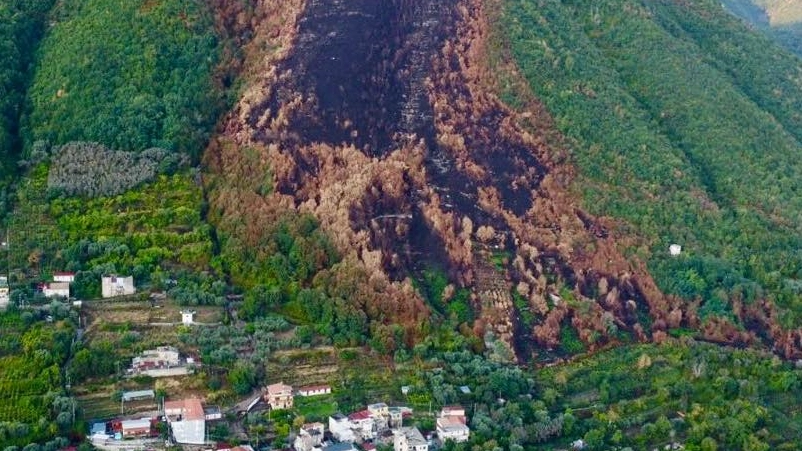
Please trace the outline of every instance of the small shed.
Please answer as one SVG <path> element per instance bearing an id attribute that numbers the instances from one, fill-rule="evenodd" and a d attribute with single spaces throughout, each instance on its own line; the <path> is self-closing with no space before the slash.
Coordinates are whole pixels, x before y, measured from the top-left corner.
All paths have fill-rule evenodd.
<path id="1" fill-rule="evenodd" d="M 182 319 L 182 324 L 185 325 L 190 325 L 194 324 L 194 316 L 196 313 L 196 311 L 184 310 L 181 311 Z"/>
<path id="2" fill-rule="evenodd" d="M 70 283 L 74 282 L 75 277 L 75 273 L 71 272 L 54 272 L 53 275 L 53 282 L 59 282 Z"/>
<path id="3" fill-rule="evenodd" d="M 331 393 L 331 387 L 328 385 L 311 385 L 299 388 L 298 393 L 301 396 L 307 397 L 314 396 L 325 395 Z"/>
<path id="4" fill-rule="evenodd" d="M 70 287 L 69 283 L 63 282 L 51 282 L 43 285 L 42 291 L 45 297 L 51 298 L 54 297 L 58 297 L 69 298 L 70 294 Z"/>
<path id="5" fill-rule="evenodd" d="M 90 430 L 90 435 L 106 434 L 106 424 L 107 423 L 103 422 L 92 423 Z"/>
<path id="6" fill-rule="evenodd" d="M 682 250 L 682 246 L 678 244 L 671 244 L 669 247 L 669 252 L 671 256 L 678 256 L 681 254 Z"/>
<path id="7" fill-rule="evenodd" d="M 154 390 L 150 389 L 148 390 L 128 391 L 123 393 L 122 398 L 126 402 L 149 399 L 155 399 L 155 394 Z"/>
<path id="8" fill-rule="evenodd" d="M 147 418 L 142 418 L 144 419 L 128 420 L 122 421 L 122 435 L 124 438 L 129 437 L 136 437 L 149 436 L 151 431 L 151 420 Z"/>

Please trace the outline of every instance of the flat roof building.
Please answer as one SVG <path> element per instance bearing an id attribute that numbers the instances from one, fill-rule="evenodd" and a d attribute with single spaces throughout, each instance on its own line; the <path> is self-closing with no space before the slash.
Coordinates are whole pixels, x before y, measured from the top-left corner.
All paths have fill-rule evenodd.
<path id="1" fill-rule="evenodd" d="M 168 401 L 164 403 L 164 410 L 165 416 L 172 432 L 173 438 L 177 443 L 188 444 L 205 444 L 205 414 L 200 400 L 196 398 L 191 398 L 178 401 Z"/>

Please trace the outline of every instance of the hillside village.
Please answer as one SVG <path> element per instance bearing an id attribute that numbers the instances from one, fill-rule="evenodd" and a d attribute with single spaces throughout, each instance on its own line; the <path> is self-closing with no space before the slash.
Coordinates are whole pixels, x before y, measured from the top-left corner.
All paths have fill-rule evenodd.
<path id="1" fill-rule="evenodd" d="M 186 354 L 170 343 L 143 350 L 131 358 L 129 364 L 119 375 L 123 382 L 138 388 L 119 392 L 119 410 L 116 415 L 108 411 L 103 418 L 88 418 L 87 441 L 98 448 L 111 450 L 158 449 L 174 447 L 220 451 L 250 451 L 266 449 L 262 444 L 271 442 L 267 432 L 253 434 L 240 426 L 255 415 L 270 418 L 294 415 L 293 427 L 285 437 L 286 448 L 298 451 L 371 451 L 379 448 L 400 451 L 427 451 L 440 448 L 448 441 L 459 443 L 469 440 L 470 430 L 465 409 L 459 406 L 445 406 L 437 412 L 422 412 L 417 416 L 411 407 L 374 402 L 352 412 L 333 412 L 328 415 L 310 414 L 323 421 L 303 423 L 296 401 L 306 404 L 318 398 L 333 400 L 333 385 L 322 383 L 294 387 L 281 381 L 262 387 L 255 396 L 232 400 L 223 406 L 208 403 L 201 392 L 177 400 L 169 390 L 145 388 L 149 385 L 160 387 L 160 379 L 181 383 L 181 379 L 205 370 L 203 361 L 196 353 Z M 70 285 L 75 279 L 75 273 L 53 273 L 52 281 L 37 285 L 41 295 L 56 302 L 64 301 L 77 311 L 85 327 L 79 335 L 92 334 L 95 327 L 113 318 L 104 314 L 105 309 L 121 304 L 125 310 L 160 310 L 171 303 L 162 293 L 140 293 L 151 301 L 133 300 L 138 306 L 133 308 L 131 296 L 137 294 L 132 278 L 112 275 L 102 277 L 102 299 L 91 301 L 78 300 L 71 297 Z M 176 328 L 214 328 L 220 323 L 204 323 L 196 321 L 197 309 L 181 308 L 177 315 L 164 321 L 129 325 L 140 330 Z M 429 428 L 418 428 L 416 418 L 435 418 Z M 410 387 L 402 386 L 395 399 L 409 395 Z M 223 437 L 214 432 L 222 430 L 241 430 Z M 92 406 L 86 405 L 88 416 L 93 414 Z M 469 387 L 463 387 L 464 393 L 470 393 Z"/>
<path id="2" fill-rule="evenodd" d="M 346 414 L 337 412 L 329 416 L 326 424 L 321 422 L 303 423 L 289 435 L 290 449 L 297 451 L 372 451 L 380 447 L 391 447 L 395 451 L 427 451 L 440 448 L 448 441 L 459 443 L 467 441 L 470 435 L 465 409 L 459 406 L 446 406 L 437 414 L 435 430 L 422 432 L 418 427 L 407 425 L 413 417 L 413 409 L 403 406 L 389 406 L 384 402 L 368 404 L 364 409 Z M 199 398 L 162 401 L 157 416 L 134 415 L 92 423 L 88 439 L 99 448 L 115 449 L 122 446 L 143 447 L 161 446 L 163 440 L 166 445 L 189 445 L 219 451 L 253 451 L 255 446 L 246 443 L 234 446 L 209 439 L 208 431 L 225 418 L 218 406 L 205 406 Z M 331 387 L 327 385 L 306 386 L 297 389 L 280 382 L 264 387 L 261 393 L 247 404 L 244 411 L 237 411 L 239 417 L 265 409 L 269 412 L 293 411 L 295 398 L 331 395 Z M 154 399 L 156 394 L 151 390 L 122 393 L 122 403 Z"/>

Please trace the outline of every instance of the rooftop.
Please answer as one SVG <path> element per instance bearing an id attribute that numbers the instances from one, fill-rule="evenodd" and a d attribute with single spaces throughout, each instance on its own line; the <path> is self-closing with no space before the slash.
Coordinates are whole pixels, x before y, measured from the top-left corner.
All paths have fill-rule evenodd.
<path id="1" fill-rule="evenodd" d="M 328 446 L 324 448 L 324 451 L 347 451 L 356 450 L 356 449 L 352 443 L 342 442 L 343 443 L 338 443 Z"/>
<path id="2" fill-rule="evenodd" d="M 319 422 L 315 422 L 313 423 L 307 423 L 303 425 L 302 425 L 301 429 L 308 432 L 318 432 L 324 430 L 325 426 L 321 423 Z"/>
<path id="3" fill-rule="evenodd" d="M 130 391 L 124 392 L 122 396 L 124 401 L 130 401 L 134 399 L 149 397 L 155 397 L 155 394 L 154 390 L 151 389 L 147 390 Z"/>
<path id="4" fill-rule="evenodd" d="M 164 403 L 164 407 L 165 411 L 170 410 L 180 410 L 184 420 L 205 420 L 205 414 L 200 400 L 196 398 L 191 398 L 178 401 L 168 401 Z"/>
<path id="5" fill-rule="evenodd" d="M 275 384 L 269 385 L 265 388 L 268 394 L 282 394 L 287 392 L 292 393 L 292 387 L 288 385 L 281 383 L 277 383 Z"/>
<path id="6" fill-rule="evenodd" d="M 413 427 L 402 427 L 399 431 L 406 436 L 410 446 L 418 446 L 427 445 L 427 442 L 421 433 L 417 428 Z"/>
<path id="7" fill-rule="evenodd" d="M 361 411 L 355 412 L 347 416 L 351 420 L 359 421 L 357 420 L 364 420 L 370 418 L 370 412 L 367 410 L 363 410 Z"/>
<path id="8" fill-rule="evenodd" d="M 465 416 L 465 409 L 461 406 L 446 406 L 442 408 L 440 416 Z"/>
<path id="9" fill-rule="evenodd" d="M 218 407 L 220 406 L 208 406 L 203 409 L 205 414 L 207 415 L 214 414 L 220 414 L 222 413 L 220 408 Z"/>
<path id="10" fill-rule="evenodd" d="M 123 430 L 128 429 L 133 429 L 150 428 L 151 424 L 151 420 L 148 418 L 142 418 L 144 419 L 129 420 L 125 420 L 121 422 L 121 427 L 122 425 Z"/>
<path id="11" fill-rule="evenodd" d="M 329 389 L 331 388 L 330 385 L 307 385 L 309 386 L 304 386 L 299 388 L 299 391 L 315 391 Z"/>
<path id="12" fill-rule="evenodd" d="M 445 430 L 458 430 L 467 428 L 467 427 L 464 421 L 464 417 L 442 417 L 437 419 L 437 428 Z"/>
<path id="13" fill-rule="evenodd" d="M 70 285 L 69 283 L 65 282 L 50 282 L 45 284 L 45 287 L 49 289 L 58 290 L 69 289 Z"/>

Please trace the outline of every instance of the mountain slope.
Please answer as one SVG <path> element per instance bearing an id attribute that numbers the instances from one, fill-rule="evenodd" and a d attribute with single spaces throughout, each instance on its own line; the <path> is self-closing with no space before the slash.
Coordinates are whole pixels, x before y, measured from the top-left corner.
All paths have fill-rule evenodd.
<path id="1" fill-rule="evenodd" d="M 33 303 L 41 322 L 50 313 L 58 327 L 44 327 L 29 310 L 0 317 L 0 381 L 11 395 L 0 406 L 0 420 L 19 419 L 28 424 L 0 424 L 0 434 L 22 444 L 71 432 L 70 399 L 50 400 L 46 393 L 61 393 L 70 371 L 79 379 L 111 374 L 113 364 L 89 372 L 94 359 L 106 359 L 115 340 L 71 345 L 76 319 L 61 302 L 48 302 L 30 286 L 59 270 L 76 270 L 75 295 L 95 299 L 101 273 L 133 274 L 141 291 L 163 291 L 176 304 L 225 304 L 225 328 L 180 329 L 185 345 L 198 346 L 206 363 L 235 366 L 227 376 L 210 370 L 207 387 L 221 399 L 231 386 L 242 393 L 291 366 L 329 354 L 361 371 L 353 358 L 364 356 L 415 388 L 416 410 L 427 402 L 472 404 L 473 445 L 568 447 L 579 436 L 593 449 L 665 447 L 676 439 L 695 449 L 797 448 L 799 370 L 768 352 L 790 359 L 802 359 L 802 202 L 799 196 L 802 181 L 802 61 L 730 15 L 713 0 L 351 0 L 155 1 L 65 0 L 58 4 L 36 60 L 22 123 L 25 157 L 6 236 L 14 299 Z M 12 154 L 21 148 L 16 129 L 29 53 L 13 64 L 10 123 Z M 363 387 L 334 395 L 351 407 L 377 394 Z M 287 346 L 336 346 L 270 355 L 274 338 Z M 35 359 L 36 380 L 21 379 L 14 368 Z M 532 376 L 522 364 L 542 365 L 570 361 Z M 239 97 L 219 123 L 218 114 L 228 96 Z M 126 350 L 146 346 L 128 331 Z M 695 340 L 761 349 L 737 351 Z M 0 55 L 12 55 L 20 45 L 14 40 Z M 682 244 L 682 255 L 669 255 L 670 244 Z M 759 21 L 761 10 L 742 9 Z M 455 389 L 470 383 L 472 394 Z"/>
<path id="2" fill-rule="evenodd" d="M 802 5 L 793 0 L 756 0 L 755 4 L 765 9 L 772 25 L 776 26 L 796 24 L 802 22 Z"/>
<path id="3" fill-rule="evenodd" d="M 225 121 L 224 131 L 206 153 L 212 217 L 234 262 L 244 249 L 257 248 L 274 232 L 266 226 L 282 215 L 314 214 L 343 258 L 330 271 L 362 275 L 367 284 L 351 278 L 345 302 L 366 311 L 369 324 L 404 328 L 407 341 L 423 336 L 421 325 L 440 321 L 440 312 L 413 292 L 409 281 L 430 270 L 444 270 L 453 285 L 469 289 L 477 319 L 471 334 L 490 345 L 497 337 L 521 359 L 549 355 L 572 328 L 586 347 L 633 339 L 663 338 L 669 330 L 686 326 L 715 341 L 775 345 L 788 357 L 797 355 L 796 337 L 800 234 L 796 219 L 802 206 L 796 197 L 802 168 L 793 156 L 800 149 L 798 60 L 739 24 L 713 3 L 610 1 L 595 5 L 543 0 L 534 3 L 507 1 L 496 32 L 490 29 L 496 3 L 405 4 L 299 2 L 279 14 L 276 4 L 265 2 L 266 17 L 276 21 L 256 31 L 255 43 L 274 50 L 255 63 L 246 93 Z M 511 74 L 497 75 L 486 64 L 492 35 L 505 41 L 536 98 L 520 88 L 503 96 L 521 110 L 515 113 L 499 101 L 496 90 Z M 333 294 L 316 279 L 301 283 L 325 298 Z M 681 258 L 668 257 L 668 244 L 678 242 L 686 248 Z M 299 289 L 284 286 L 285 301 L 295 306 Z M 277 282 L 250 276 L 246 286 Z M 745 57 L 759 53 L 756 65 L 742 65 Z"/>
<path id="4" fill-rule="evenodd" d="M 795 77 L 801 62 L 762 40 L 763 52 L 781 65 L 737 67 L 730 53 L 722 52 L 723 42 L 760 41 L 708 2 L 641 2 L 617 1 L 591 6 L 568 1 L 542 1 L 535 4 L 511 3 L 504 22 L 516 58 L 534 90 L 555 114 L 558 128 L 578 142 L 574 149 L 588 199 L 595 210 L 624 218 L 643 235 L 652 237 L 650 267 L 662 290 L 695 302 L 700 318 L 727 317 L 740 324 L 728 332 L 707 330 L 711 338 L 734 333 L 764 313 L 746 313 L 767 298 L 785 307 L 783 322 L 787 328 L 798 325 L 794 284 L 797 278 L 799 237 L 797 196 L 800 166 L 793 154 L 799 151 L 798 102 L 801 87 Z M 679 242 L 686 248 L 681 258 L 668 258 L 666 250 L 669 242 Z M 729 38 L 701 30 L 700 24 L 728 27 Z M 772 85 L 789 95 L 778 101 L 766 87 Z M 796 355 L 792 344 L 787 342 L 785 352 Z M 747 82 L 749 70 L 755 74 L 753 85 Z M 773 338 L 785 341 L 778 332 Z"/>
<path id="5" fill-rule="evenodd" d="M 0 121 L 0 173 L 4 179 L 13 175 L 13 162 L 18 155 L 20 139 L 19 132 L 19 122 L 23 107 L 25 95 L 31 73 L 34 52 L 44 32 L 44 23 L 48 12 L 54 2 L 49 0 L 40 2 L 8 1 L 0 5 L 0 38 L 4 44 L 0 48 Z M 0 206 L 5 209 L 5 198 Z"/>
<path id="6" fill-rule="evenodd" d="M 30 109 L 25 119 L 27 151 L 37 140 L 59 145 L 72 141 L 96 141 L 118 150 L 135 151 L 156 147 L 198 156 L 222 106 L 220 92 L 212 77 L 220 52 L 210 8 L 201 1 L 180 2 L 174 1 L 151 2 L 139 1 L 121 3 L 105 0 L 94 0 L 87 2 L 63 1 L 52 15 L 56 23 L 43 43 L 29 94 Z"/>
<path id="7" fill-rule="evenodd" d="M 793 0 L 725 0 L 721 3 L 735 15 L 754 25 L 758 29 L 770 36 L 798 55 L 802 56 L 802 4 Z"/>
<path id="8" fill-rule="evenodd" d="M 615 317 L 625 334 L 645 335 L 648 325 L 640 324 L 642 317 L 669 315 L 660 305 L 662 298 L 641 266 L 629 263 L 617 250 L 603 223 L 582 212 L 566 189 L 572 170 L 560 161 L 565 155 L 517 124 L 521 118 L 504 106 L 489 89 L 492 71 L 481 60 L 489 30 L 481 2 L 461 2 L 444 4 L 387 2 L 382 6 L 366 3 L 333 6 L 322 2 L 310 2 L 303 7 L 297 36 L 292 22 L 271 33 L 270 47 L 280 49 L 263 61 L 263 69 L 226 122 L 225 133 L 207 153 L 213 216 L 224 240 L 223 249 L 259 246 L 272 232 L 264 226 L 286 211 L 315 214 L 344 257 L 334 271 L 352 268 L 366 276 L 367 287 L 344 300 L 362 308 L 374 323 L 403 326 L 407 340 L 421 337 L 427 323 L 435 319 L 408 282 L 430 267 L 446 270 L 452 283 L 469 288 L 478 319 L 471 334 L 489 344 L 497 338 L 522 359 L 532 358 L 532 336 L 547 350 L 558 346 L 561 327 L 574 323 L 584 341 L 597 346 L 617 337 L 609 325 Z M 518 323 L 519 309 L 534 312 L 528 323 Z M 561 291 L 576 301 L 552 301 Z M 258 188 L 265 176 L 272 183 L 269 189 Z M 372 17 L 371 23 L 347 18 Z"/>

